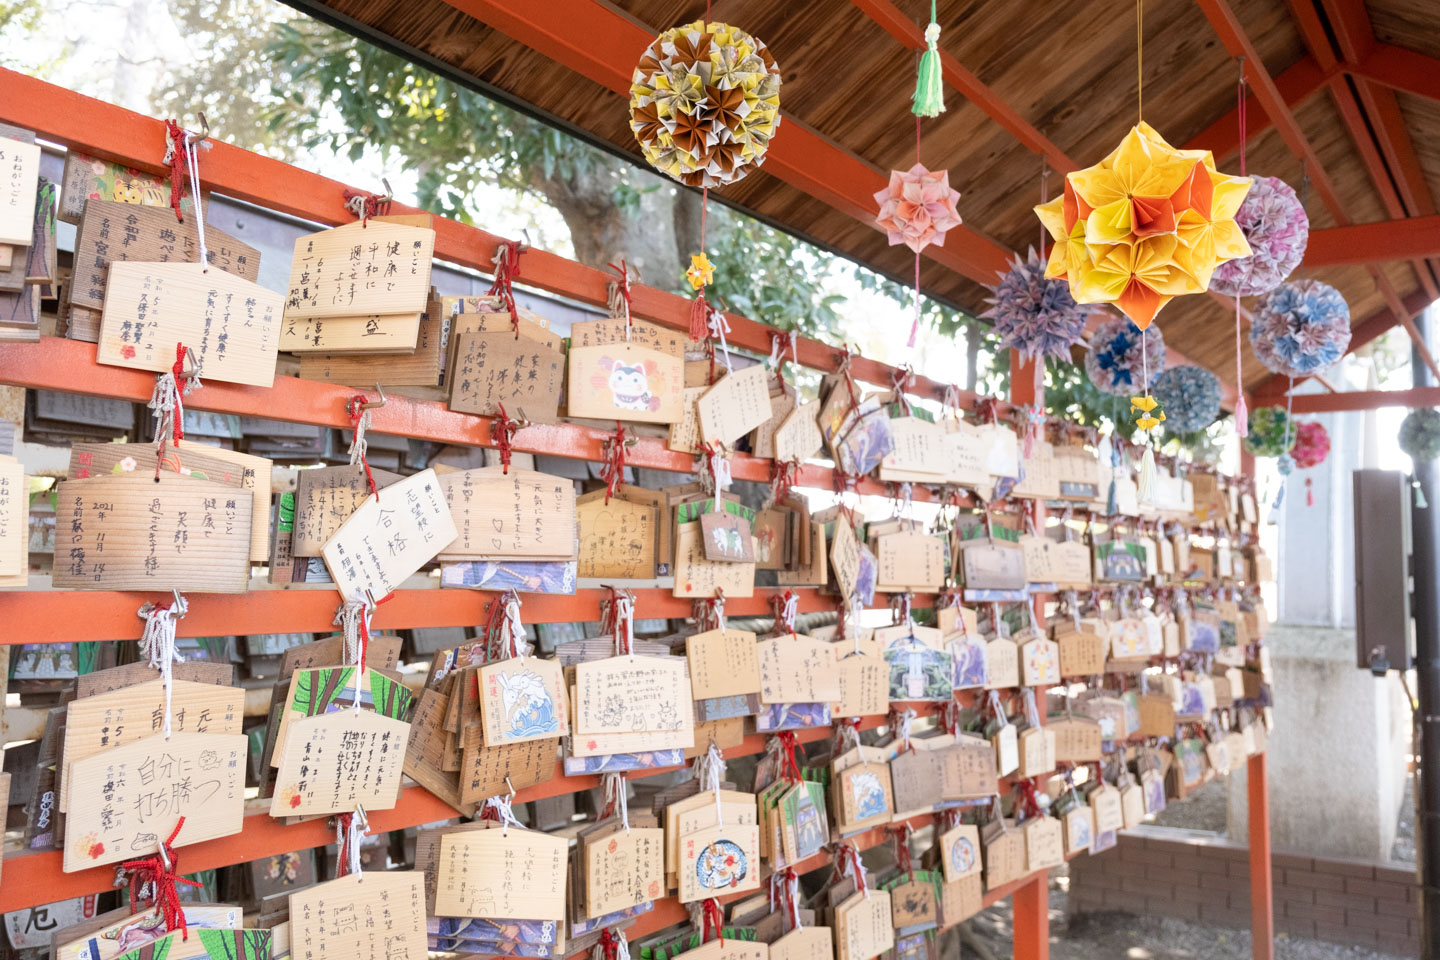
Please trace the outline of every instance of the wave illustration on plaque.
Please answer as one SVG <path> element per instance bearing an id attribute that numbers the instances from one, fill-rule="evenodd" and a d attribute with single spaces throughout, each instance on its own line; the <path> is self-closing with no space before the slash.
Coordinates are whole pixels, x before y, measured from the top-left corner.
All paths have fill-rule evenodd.
<path id="1" fill-rule="evenodd" d="M 552 733 L 558 736 L 560 731 L 553 700 L 541 677 L 532 671 L 526 670 L 511 674 L 498 674 L 507 729 L 510 737 L 525 737 Z"/>
<path id="2" fill-rule="evenodd" d="M 887 810 L 885 791 L 877 774 L 870 772 L 862 772 L 850 778 L 850 787 L 857 812 L 856 819 L 861 820 L 884 814 Z"/>

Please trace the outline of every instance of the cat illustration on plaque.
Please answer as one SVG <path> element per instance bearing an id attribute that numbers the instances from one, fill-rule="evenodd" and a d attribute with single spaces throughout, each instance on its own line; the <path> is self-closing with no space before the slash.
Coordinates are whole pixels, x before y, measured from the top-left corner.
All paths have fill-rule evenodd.
<path id="1" fill-rule="evenodd" d="M 612 395 L 614 406 L 621 410 L 656 411 L 660 409 L 661 401 L 651 388 L 648 378 L 657 372 L 653 363 L 646 361 L 631 364 L 627 364 L 606 356 L 600 359 L 599 364 L 609 375 L 594 374 L 591 384 L 597 389 L 608 389 Z"/>
<path id="2" fill-rule="evenodd" d="M 856 819 L 862 820 L 881 815 L 887 812 L 885 791 L 877 774 L 870 772 L 862 772 L 850 778 L 850 787 L 857 813 Z"/>
<path id="3" fill-rule="evenodd" d="M 739 845 L 730 840 L 716 839 L 703 849 L 696 861 L 697 880 L 702 888 L 710 890 L 736 886 L 746 878 L 748 867 L 746 855 Z"/>
<path id="4" fill-rule="evenodd" d="M 509 674 L 501 674 L 497 676 L 502 692 L 502 701 L 509 737 L 523 737 L 554 733 L 560 735 L 559 723 L 555 713 L 553 700 L 541 677 L 532 671 L 527 670 Z"/>

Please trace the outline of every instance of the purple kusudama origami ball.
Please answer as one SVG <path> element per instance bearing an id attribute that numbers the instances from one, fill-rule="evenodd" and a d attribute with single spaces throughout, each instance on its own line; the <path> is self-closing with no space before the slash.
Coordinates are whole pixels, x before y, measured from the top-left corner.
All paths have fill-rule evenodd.
<path id="1" fill-rule="evenodd" d="M 1147 393 L 1165 366 L 1165 350 L 1163 336 L 1158 325 L 1152 323 L 1143 333 L 1129 318 L 1119 317 L 1103 323 L 1093 335 L 1085 361 L 1086 373 L 1096 388 L 1107 394 L 1126 397 Z M 1148 379 L 1143 375 L 1148 367 Z"/>
<path id="2" fill-rule="evenodd" d="M 1000 336 L 1003 348 L 1017 350 L 1028 361 L 1049 358 L 1069 363 L 1071 347 L 1080 341 L 1092 306 L 1075 304 L 1066 280 L 1045 278 L 1045 265 L 1032 247 L 1027 259 L 1015 258 L 1011 269 L 1001 275 L 1000 283 L 992 289 L 991 308 L 979 316 L 992 320 L 995 333 Z"/>
<path id="3" fill-rule="evenodd" d="M 1267 177 L 1252 177 L 1253 184 L 1235 217 L 1252 250 L 1252 255 L 1220 263 L 1213 273 L 1208 289 L 1226 296 L 1256 296 L 1268 293 L 1280 285 L 1300 263 L 1307 245 L 1309 228 L 1308 216 L 1292 188 L 1280 179 Z"/>
<path id="4" fill-rule="evenodd" d="M 1303 377 L 1322 371 L 1342 358 L 1351 339 L 1350 311 L 1342 295 L 1333 287 L 1313 278 L 1282 284 L 1263 300 L 1253 318 L 1250 333 L 1250 344 L 1257 359 L 1272 372 L 1289 377 Z"/>

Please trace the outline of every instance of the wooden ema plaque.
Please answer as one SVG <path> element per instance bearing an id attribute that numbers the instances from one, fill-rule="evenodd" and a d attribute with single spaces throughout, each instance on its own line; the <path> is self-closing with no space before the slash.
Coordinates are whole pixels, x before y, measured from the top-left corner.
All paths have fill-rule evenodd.
<path id="1" fill-rule="evenodd" d="M 658 512 L 651 506 L 613 496 L 607 505 L 601 491 L 596 491 L 601 495 L 577 498 L 575 511 L 579 530 L 579 549 L 577 575 L 582 578 L 619 579 L 649 579 L 655 575 L 657 540 Z"/>
<path id="2" fill-rule="evenodd" d="M 994 890 L 1025 875 L 1026 845 L 1023 833 L 1011 822 L 1002 822 L 1003 829 L 987 827 L 982 840 L 984 870 L 983 877 L 986 890 Z"/>
<path id="3" fill-rule="evenodd" d="M 1059 649 L 1059 670 L 1063 677 L 1096 676 L 1104 673 L 1107 648 L 1107 641 L 1098 634 L 1085 630 L 1078 632 L 1059 633 L 1057 628 L 1056 642 Z"/>
<path id="4" fill-rule="evenodd" d="M 507 474 L 498 466 L 447 473 L 438 478 L 458 536 L 438 553 L 441 561 L 500 558 L 522 558 L 540 560 L 568 560 L 576 557 L 574 484 L 570 479 L 512 467 Z"/>
<path id="5" fill-rule="evenodd" d="M 864 762 L 835 773 L 833 788 L 837 798 L 836 825 L 842 836 L 889 820 L 895 810 L 889 764 L 877 762 Z"/>
<path id="6" fill-rule="evenodd" d="M 761 884 L 761 872 L 758 825 L 737 823 L 727 817 L 723 824 L 704 828 L 681 835 L 678 853 L 678 899 L 682 904 L 707 898 L 759 889 Z"/>
<path id="7" fill-rule="evenodd" d="M 346 600 L 367 595 L 379 602 L 456 538 L 456 530 L 434 470 L 429 468 L 381 490 L 377 497 L 367 497 L 324 547 L 321 554 L 338 590 Z"/>
<path id="8" fill-rule="evenodd" d="M 27 248 L 31 241 L 37 198 L 41 150 L 40 146 L 33 142 L 27 143 L 0 136 L 0 244 Z"/>
<path id="9" fill-rule="evenodd" d="M 998 787 L 998 775 L 996 757 L 993 747 L 988 741 L 978 736 L 962 735 L 957 737 L 955 745 L 946 751 L 944 796 L 946 800 L 970 799 L 988 797 L 994 794 Z"/>
<path id="10" fill-rule="evenodd" d="M 67 704 L 62 766 L 60 770 L 59 806 L 62 812 L 69 812 L 68 795 L 72 769 L 75 763 L 117 747 L 149 737 L 162 729 L 164 705 L 163 682 L 158 679 Z M 211 735 L 240 733 L 243 716 L 243 691 L 238 688 L 216 686 L 181 680 L 172 680 L 171 704 L 172 731 L 201 733 Z"/>
<path id="11" fill-rule="evenodd" d="M 502 331 L 467 333 L 456 339 L 454 375 L 450 383 L 449 410 L 488 416 L 498 415 L 502 405 L 511 417 L 524 417 L 536 423 L 556 422 L 565 368 L 565 353 L 533 340 L 515 335 L 507 329 Z"/>
<path id="12" fill-rule="evenodd" d="M 938 923 L 938 906 L 935 887 L 928 872 L 911 872 L 899 883 L 889 887 L 888 891 L 891 895 L 892 923 L 897 929 L 915 926 L 933 925 Z"/>
<path id="13" fill-rule="evenodd" d="M 64 873 L 152 854 L 173 829 L 181 816 L 186 820 L 175 845 L 180 846 L 239 833 L 243 826 L 245 770 L 249 743 L 243 734 L 175 732 L 168 739 L 159 733 L 67 763 L 72 784 L 89 802 L 73 805 L 65 818 Z"/>
<path id="14" fill-rule="evenodd" d="M 686 653 L 693 698 L 698 700 L 760 693 L 761 683 L 757 655 L 756 634 L 749 632 L 729 629 L 708 631 L 685 638 Z"/>
<path id="15" fill-rule="evenodd" d="M 64 481 L 57 486 L 57 521 L 63 525 L 60 561 L 53 566 L 52 583 L 58 588 L 150 591 L 176 589 L 186 592 L 239 593 L 248 589 L 253 495 L 246 489 L 161 471 L 159 480 L 137 473 Z"/>
<path id="16" fill-rule="evenodd" d="M 1019 827 L 1025 838 L 1026 872 L 1045 870 L 1060 864 L 1064 861 L 1063 831 L 1060 820 L 1047 816 L 1040 816 L 1024 821 Z"/>
<path id="17" fill-rule="evenodd" d="M 941 835 L 938 842 L 942 867 L 946 884 L 951 884 L 969 877 L 978 875 L 981 871 L 980 840 L 978 827 L 970 824 L 960 824 Z"/>
<path id="18" fill-rule="evenodd" d="M 515 827 L 446 834 L 441 839 L 434 914 L 452 917 L 485 917 L 524 920 L 559 920 L 564 918 L 568 839 Z"/>
<path id="19" fill-rule="evenodd" d="M 1061 678 L 1060 653 L 1058 645 L 1053 641 L 1041 635 L 1036 635 L 1022 641 L 1019 647 L 1019 656 L 1022 672 L 1021 677 L 1023 685 L 1029 687 L 1048 686 L 1058 684 Z"/>
<path id="20" fill-rule="evenodd" d="M 483 694 L 480 698 L 480 709 L 485 743 L 496 746 L 564 736 L 570 732 L 568 705 L 562 668 L 555 661 L 531 657 L 504 660 L 483 665 L 478 672 L 478 681 Z"/>
<path id="21" fill-rule="evenodd" d="M 706 443 L 718 443 L 728 446 L 769 420 L 772 412 L 768 386 L 768 376 L 763 366 L 757 364 L 727 374 L 697 399 L 697 415 L 701 439 Z"/>
<path id="22" fill-rule="evenodd" d="M 1055 759 L 1057 763 L 1082 763 L 1100 760 L 1102 755 L 1102 731 L 1099 723 L 1087 717 L 1063 716 L 1050 719 L 1045 726 L 1055 734 Z"/>
<path id="23" fill-rule="evenodd" d="M 97 362 L 153 372 L 170 372 L 176 359 L 176 343 L 182 343 L 194 353 L 204 379 L 268 387 L 273 384 L 279 339 L 281 300 L 278 294 L 221 270 L 188 263 L 117 262 L 110 266 L 98 344 Z"/>
<path id="24" fill-rule="evenodd" d="M 941 888 L 941 930 L 948 929 L 978 913 L 983 907 L 983 885 L 982 878 L 978 873 L 955 882 L 943 884 Z"/>
<path id="25" fill-rule="evenodd" d="M 1054 731 L 1043 726 L 1024 730 L 1018 735 L 1019 776 L 1029 778 L 1048 773 L 1056 769 L 1056 736 Z"/>
<path id="26" fill-rule="evenodd" d="M 315 885 L 289 895 L 291 956 L 305 960 L 391 960 L 426 956 L 427 945 L 423 874 L 413 871 L 371 871 Z"/>
<path id="27" fill-rule="evenodd" d="M 836 717 L 857 717 L 887 713 L 889 703 L 888 694 L 889 666 L 880 656 L 864 653 L 854 653 L 851 644 L 839 642 L 832 645 L 840 655 L 837 661 L 837 672 L 841 696 L 832 704 L 832 715 Z"/>
<path id="28" fill-rule="evenodd" d="M 1019 652 L 1014 641 L 1006 637 L 994 637 L 986 642 L 985 656 L 987 681 L 984 688 L 1002 690 L 1020 686 Z"/>
<path id="29" fill-rule="evenodd" d="M 710 598 L 716 596 L 716 589 L 721 590 L 727 598 L 748 598 L 754 595 L 754 563 L 715 561 L 706 559 L 704 548 L 704 533 L 699 520 L 680 524 L 676 527 L 674 585 L 672 592 L 675 597 Z"/>
<path id="30" fill-rule="evenodd" d="M 788 932 L 770 944 L 768 954 L 769 960 L 833 960 L 834 954 L 833 947 L 832 930 L 828 927 L 818 926 L 805 926 Z"/>
<path id="31" fill-rule="evenodd" d="M 292 535 L 292 555 L 299 557 L 319 556 L 324 546 L 367 498 L 371 496 L 364 466 L 358 464 L 327 467 L 297 471 L 294 517 Z M 384 489 L 401 479 L 399 475 L 373 467 L 370 472 L 378 489 Z"/>
<path id="32" fill-rule="evenodd" d="M 895 941 L 891 897 L 887 891 L 871 888 L 868 893 L 856 892 L 835 908 L 835 934 L 838 960 L 871 960 L 893 948 Z"/>
<path id="33" fill-rule="evenodd" d="M 773 959 L 773 948 L 767 950 L 767 945 L 761 942 L 752 942 L 729 937 L 714 939 L 686 951 L 691 960 L 762 960 Z"/>
<path id="34" fill-rule="evenodd" d="M 423 313 L 407 314 L 312 318 L 285 317 L 281 329 L 279 349 L 285 352 L 300 354 L 382 354 L 389 355 L 410 353 L 416 350 Z"/>
<path id="35" fill-rule="evenodd" d="M 684 359 L 634 342 L 578 347 L 572 328 L 572 345 L 569 355 L 567 410 L 569 416 L 656 423 L 677 423 L 684 419 Z"/>
<path id="36" fill-rule="evenodd" d="M 682 733 L 688 730 L 693 735 L 694 711 L 688 707 L 693 700 L 684 658 L 629 655 L 580 663 L 575 668 L 576 695 L 574 729 L 577 737 L 613 734 L 651 732 Z"/>
<path id="37" fill-rule="evenodd" d="M 876 537 L 877 591 L 892 592 L 938 590 L 943 584 L 945 573 L 945 544 L 940 538 L 913 531 L 901 531 Z"/>
<path id="38" fill-rule="evenodd" d="M 760 684 L 760 699 L 763 704 L 816 703 L 831 703 L 839 699 L 841 694 L 838 671 L 831 645 L 803 635 L 785 635 L 760 642 L 757 647 Z"/>
<path id="39" fill-rule="evenodd" d="M 823 445 L 823 440 L 817 420 L 819 403 L 813 401 L 797 406 L 780 422 L 776 429 L 773 440 L 775 459 L 781 462 L 804 461 L 817 454 Z"/>
<path id="40" fill-rule="evenodd" d="M 941 482 L 945 474 L 945 463 L 941 455 L 944 433 L 943 425 L 912 416 L 891 418 L 889 425 L 892 450 L 882 458 L 879 470 L 880 479 L 887 481 Z"/>
<path id="41" fill-rule="evenodd" d="M 370 710 L 342 709 L 332 712 L 292 720 L 275 778 L 276 786 L 270 809 L 271 817 L 348 813 L 361 806 L 367 810 L 393 809 L 398 799 L 402 763 L 410 725 Z"/>
<path id="42" fill-rule="evenodd" d="M 463 748 L 460 771 L 460 804 L 478 804 L 493 796 L 550 781 L 556 774 L 557 740 L 552 737 L 511 743 L 467 745 Z"/>
<path id="43" fill-rule="evenodd" d="M 627 830 L 617 821 L 601 825 L 595 832 L 582 835 L 581 841 L 584 897 L 583 910 L 585 916 L 596 917 L 637 906 L 657 899 L 663 895 L 664 871 L 664 830 L 651 827 L 632 827 Z"/>
<path id="44" fill-rule="evenodd" d="M 296 238 L 288 292 L 284 300 L 285 318 L 365 317 L 374 315 L 417 314 L 424 312 L 429 291 L 435 235 L 434 229 L 373 220 L 367 223 L 358 221 Z"/>

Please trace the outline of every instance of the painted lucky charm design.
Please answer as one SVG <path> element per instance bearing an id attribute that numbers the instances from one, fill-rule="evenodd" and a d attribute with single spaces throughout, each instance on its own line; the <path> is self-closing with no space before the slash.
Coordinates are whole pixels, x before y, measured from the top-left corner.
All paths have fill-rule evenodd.
<path id="1" fill-rule="evenodd" d="M 611 393 L 616 409 L 654 412 L 660 409 L 661 401 L 657 393 L 663 379 L 659 373 L 658 367 L 653 361 L 642 361 L 627 363 L 605 355 L 598 362 L 607 374 L 593 374 L 592 385 L 596 390 L 607 390 Z"/>

